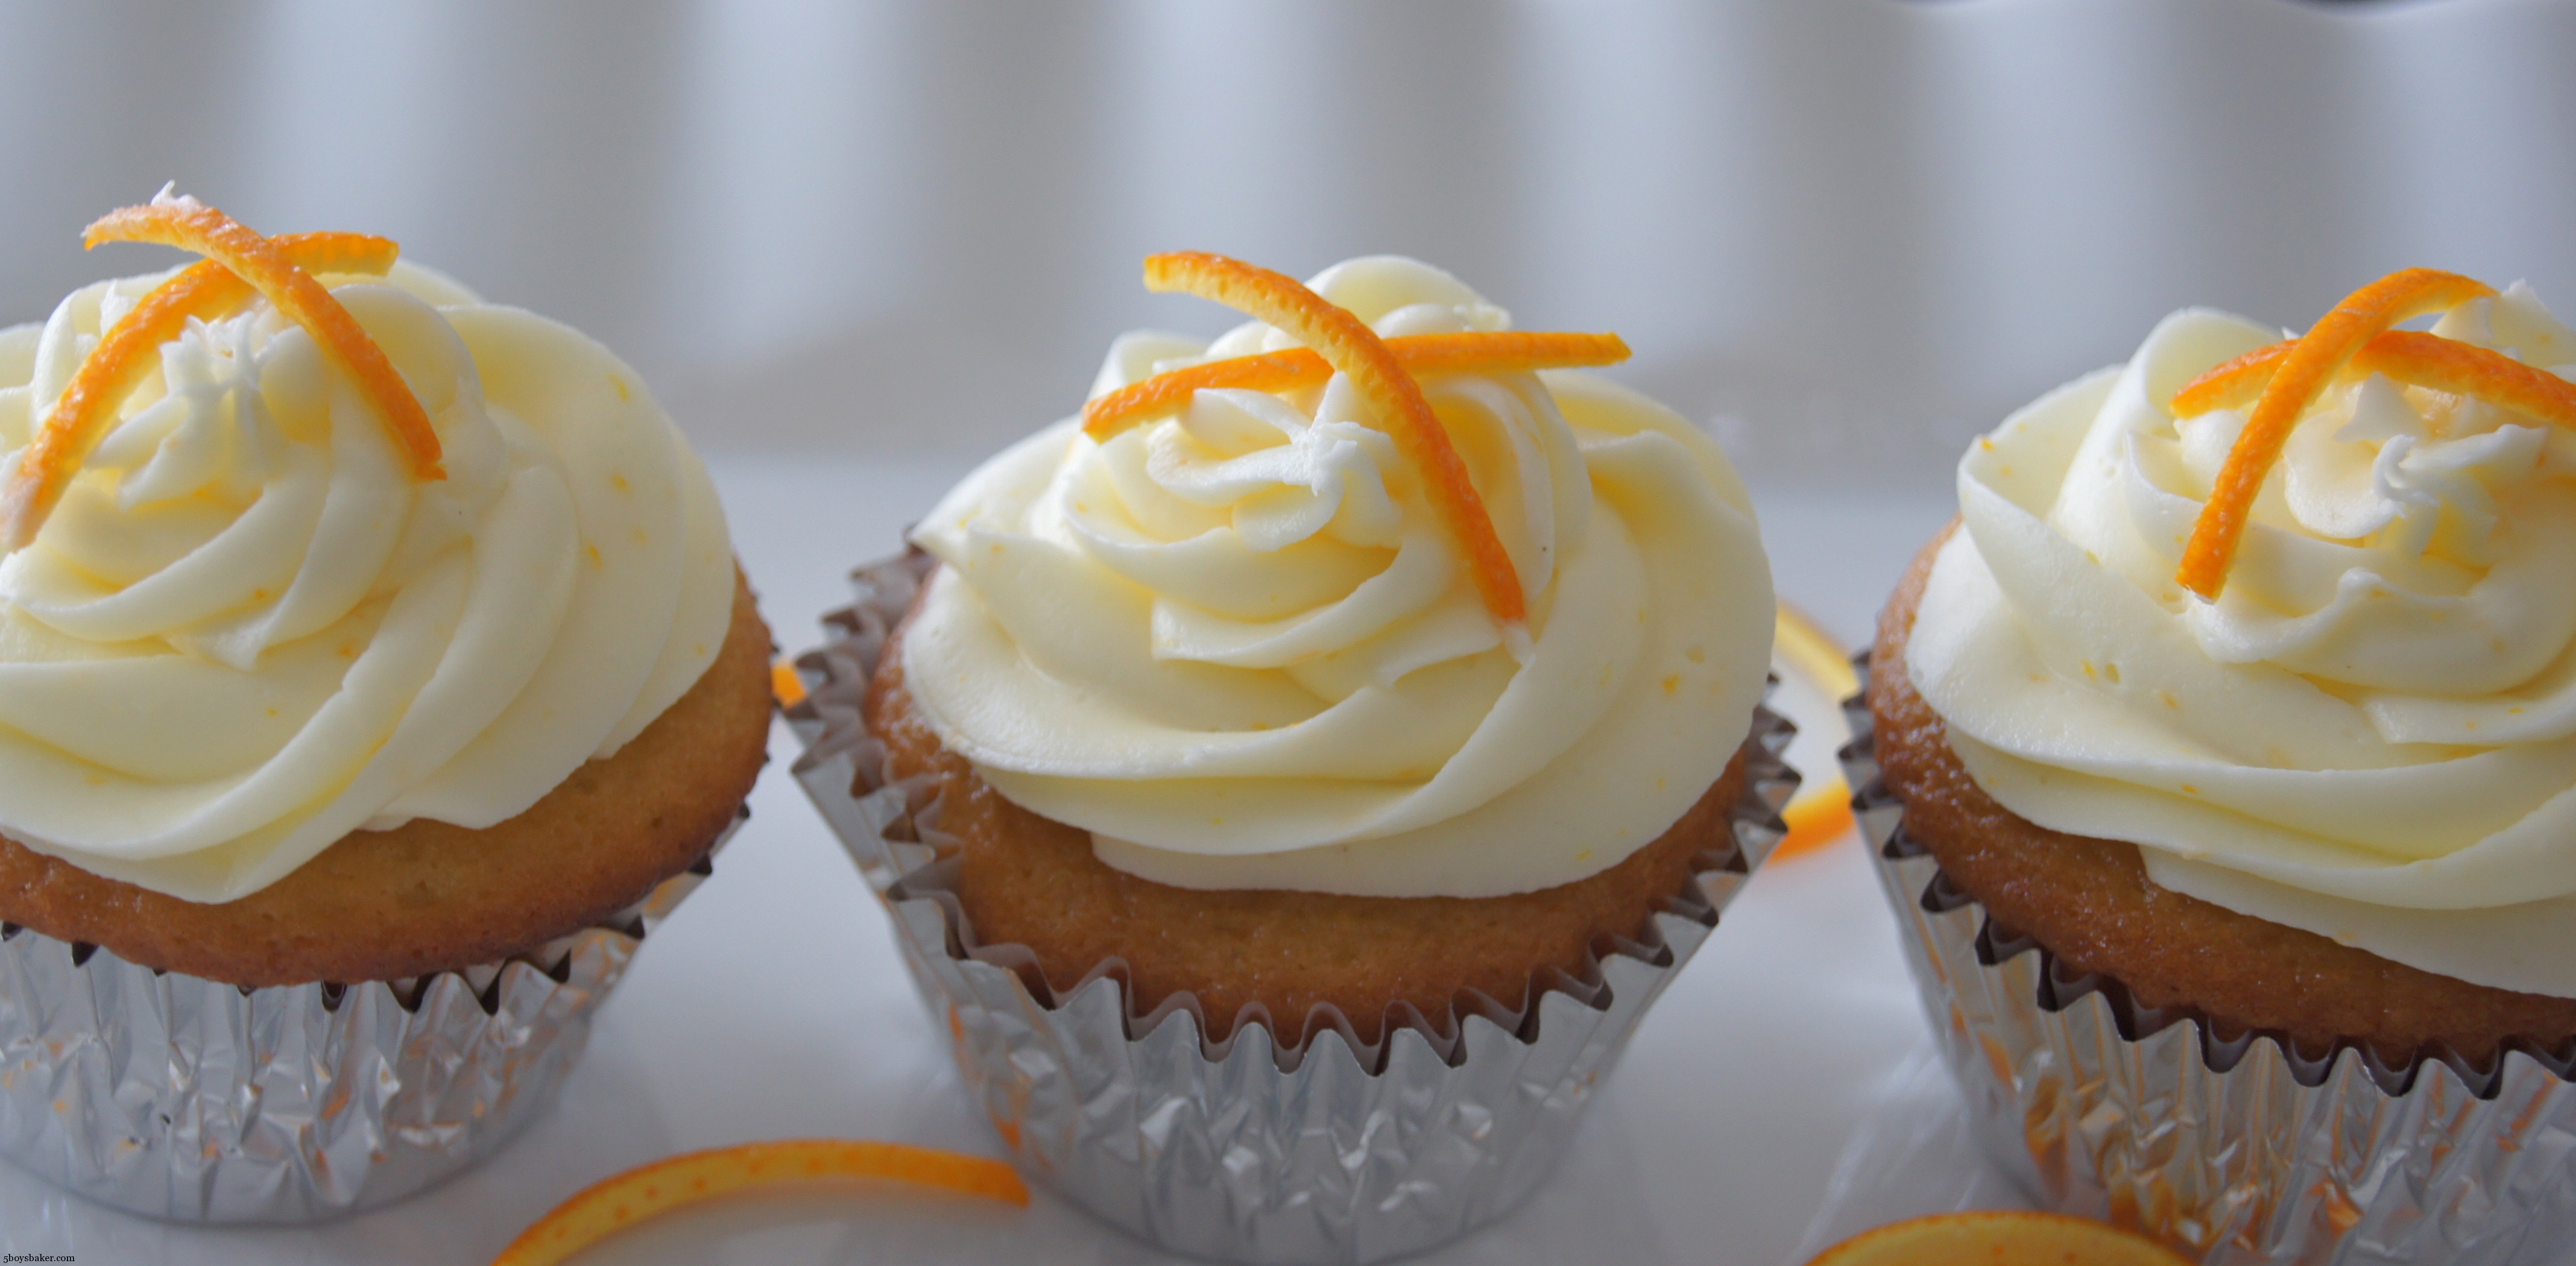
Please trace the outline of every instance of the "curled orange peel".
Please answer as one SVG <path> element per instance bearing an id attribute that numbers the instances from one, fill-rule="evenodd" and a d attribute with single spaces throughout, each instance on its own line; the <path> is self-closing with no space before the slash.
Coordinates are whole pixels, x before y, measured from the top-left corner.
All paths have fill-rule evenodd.
<path id="1" fill-rule="evenodd" d="M 186 197 L 115 210 L 89 225 L 84 234 L 85 249 L 107 242 L 141 242 L 172 246 L 200 253 L 238 276 L 304 329 L 354 376 L 361 390 L 374 402 L 409 459 L 415 479 L 444 479 L 440 443 L 422 406 L 381 349 L 331 293 L 269 240 L 215 209 Z"/>
<path id="2" fill-rule="evenodd" d="M 1301 348 L 1216 361 L 1158 374 L 1100 396 L 1085 405 L 1084 429 L 1096 439 L 1105 440 L 1134 425 L 1184 409 L 1198 390 L 1236 388 L 1275 393 L 1322 384 L 1335 372 L 1332 365 L 1312 349 Z M 1617 334 L 1597 334 L 1507 331 L 1400 336 L 1382 340 L 1408 374 L 1521 372 L 1553 368 L 1596 367 L 1623 362 L 1631 353 Z"/>
<path id="3" fill-rule="evenodd" d="M 2171 398 L 2168 409 L 2178 418 L 2191 418 L 2220 409 L 2241 408 L 2257 400 L 2278 369 L 2279 362 L 2298 342 L 2293 339 L 2270 344 L 2221 363 L 2186 385 Z"/>
<path id="4" fill-rule="evenodd" d="M 2576 430 L 2576 385 L 2550 372 L 2523 363 L 2495 350 L 2427 333 L 2399 330 L 2385 333 L 2372 340 L 2358 362 L 2364 367 L 2398 382 L 2459 395 L 2475 396 L 2501 408 Z"/>
<path id="5" fill-rule="evenodd" d="M 1030 1193 L 1016 1172 L 1003 1161 L 896 1143 L 840 1140 L 793 1140 L 747 1144 L 680 1155 L 619 1174 L 581 1191 L 530 1226 L 501 1252 L 492 1266 L 553 1266 L 620 1230 L 654 1216 L 704 1202 L 734 1191 L 782 1182 L 841 1177 L 892 1179 L 1000 1200 L 1024 1208 Z"/>
<path id="6" fill-rule="evenodd" d="M 2185 1258 L 2132 1232 L 2087 1219 L 2062 1214 L 2025 1211 L 1969 1211 L 1921 1217 L 1881 1227 L 1844 1241 L 1811 1260 L 1808 1266 L 2070 1266 L 2190 1266 Z"/>
<path id="7" fill-rule="evenodd" d="M 2461 395 L 2474 395 L 2507 410 L 2576 429 L 2576 384 L 2491 349 L 2429 333 L 2393 329 L 2374 337 L 2348 365 L 2345 376 L 2378 373 L 2396 382 Z M 2292 341 L 2263 347 L 2212 369 L 2174 395 L 2170 408 L 2176 417 L 2191 417 L 2217 409 L 2241 407 L 2258 398 Z"/>
<path id="8" fill-rule="evenodd" d="M 2272 372 L 2217 477 L 2213 491 L 2188 538 L 2175 582 L 2205 600 L 2215 600 L 2222 589 L 2247 525 L 2255 498 L 2302 413 L 2372 340 L 2402 321 L 2495 293 L 2492 288 L 2470 278 L 2429 269 L 2409 269 L 2387 275 L 2348 296 L 2274 361 Z"/>
<path id="9" fill-rule="evenodd" d="M 1484 605 L 1511 644 L 1526 636 L 1527 611 L 1519 578 L 1464 464 L 1416 382 L 1386 342 L 1359 319 L 1288 276 L 1220 255 L 1198 251 L 1149 255 L 1144 268 L 1145 286 L 1156 293 L 1179 291 L 1216 301 L 1283 330 L 1344 375 L 1379 414 L 1378 422 L 1421 476 L 1431 505 L 1463 549 Z"/>
<path id="10" fill-rule="evenodd" d="M 1810 616 L 1786 602 L 1779 603 L 1775 616 L 1774 663 L 1806 680 L 1829 704 L 1837 705 L 1859 692 L 1859 682 L 1848 652 Z M 1781 812 L 1789 833 L 1775 846 L 1769 861 L 1776 862 L 1820 850 L 1843 836 L 1854 823 L 1848 786 L 1841 777 L 1829 777 L 1802 783 L 1798 793 Z"/>
<path id="11" fill-rule="evenodd" d="M 13 552 L 31 542 L 122 403 L 157 368 L 156 349 L 179 335 L 189 320 L 212 320 L 231 313 L 255 294 L 253 287 L 220 261 L 209 258 L 185 268 L 152 290 L 105 332 L 43 420 L 5 489 L 0 489 L 0 553 Z M 380 275 L 390 269 L 400 250 L 391 239 L 350 233 L 307 233 L 268 239 L 268 245 L 292 266 L 311 272 Z"/>

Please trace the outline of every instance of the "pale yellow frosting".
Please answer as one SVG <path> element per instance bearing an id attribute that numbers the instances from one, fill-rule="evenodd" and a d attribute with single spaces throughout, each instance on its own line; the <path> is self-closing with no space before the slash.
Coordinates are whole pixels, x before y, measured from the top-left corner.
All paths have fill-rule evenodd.
<path id="1" fill-rule="evenodd" d="M 2124 368 L 2104 370 L 2037 401 L 1973 447 L 1958 469 L 1964 530 L 1940 554 L 1921 606 L 1906 667 L 1980 787 L 2017 814 L 2060 831 L 2139 842 L 2156 883 L 2262 918 L 2317 932 L 2405 964 L 2492 986 L 2576 997 L 2576 960 L 2563 941 L 2576 927 L 2576 433 L 2476 401 L 2370 378 L 2332 388 L 2302 419 L 2259 498 L 2241 554 L 2217 603 L 2187 597 L 2171 580 L 2186 539 L 2245 415 L 2232 409 L 2177 422 L 2164 405 L 2177 389 L 2218 362 L 2280 337 L 2279 330 L 2195 309 L 2168 317 Z M 2576 374 L 2576 338 L 2522 286 L 2448 315 L 2435 332 Z"/>
<path id="2" fill-rule="evenodd" d="M 1009 798 L 1090 832 L 1105 863 L 1176 886 L 1476 897 L 1553 887 L 1606 869 L 1658 836 L 1701 796 L 1742 742 L 1766 679 L 1773 609 L 1769 574 L 1746 492 L 1718 446 L 1668 409 L 1592 374 L 1553 372 L 1426 377 L 1422 385 L 1472 471 L 1527 593 L 1534 638 L 1521 657 L 1505 645 L 1413 472 L 1343 380 L 1298 394 L 1202 390 L 1183 414 L 1096 443 L 1069 419 L 1004 452 L 962 482 L 913 533 L 944 565 L 904 642 L 909 689 L 938 734 Z M 1311 286 L 1388 336 L 1503 328 L 1509 318 L 1448 274 L 1410 260 L 1370 257 L 1328 269 Z M 1130 335 L 1113 346 L 1095 395 L 1179 364 L 1294 346 L 1281 332 L 1254 323 L 1206 345 L 1169 335 Z"/>
<path id="3" fill-rule="evenodd" d="M 401 264 L 387 280 L 323 279 L 392 360 L 430 415 L 444 449 L 447 480 L 416 484 L 375 409 L 307 334 L 260 301 L 232 318 L 193 326 L 162 349 L 160 374 L 127 403 L 32 544 L 0 563 L 0 832 L 93 872 L 194 901 L 227 901 L 271 884 L 348 832 L 426 817 L 480 829 L 522 813 L 586 760 L 615 753 L 694 683 L 724 639 L 734 592 L 727 532 L 707 473 L 628 366 L 580 333 L 522 310 L 486 304 L 437 273 Z M 102 330 L 167 274 L 92 284 L 65 298 L 47 322 L 0 331 L 0 471 L 5 475 Z"/>

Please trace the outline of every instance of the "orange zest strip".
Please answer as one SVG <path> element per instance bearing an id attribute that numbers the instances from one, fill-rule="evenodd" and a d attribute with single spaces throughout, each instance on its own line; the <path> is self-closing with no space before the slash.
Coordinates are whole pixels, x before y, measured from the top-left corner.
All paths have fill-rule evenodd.
<path id="1" fill-rule="evenodd" d="M 268 239 L 294 266 L 312 275 L 337 274 L 384 276 L 400 256 L 400 246 L 394 240 L 375 235 L 343 232 L 308 232 L 278 235 Z M 190 268 L 212 264 L 227 276 L 233 275 L 210 259 Z"/>
<path id="2" fill-rule="evenodd" d="M 1147 257 L 1143 277 L 1150 292 L 1180 291 L 1225 304 L 1287 332 L 1348 377 L 1357 391 L 1380 413 L 1380 422 L 1404 457 L 1421 473 L 1429 499 L 1465 552 L 1484 604 L 1511 644 L 1525 636 L 1526 606 L 1519 578 L 1463 462 L 1414 379 L 1387 346 L 1365 323 L 1287 276 L 1220 255 L 1180 251 Z"/>
<path id="3" fill-rule="evenodd" d="M 771 670 L 771 687 L 773 696 L 780 708 L 792 708 L 809 696 L 800 674 L 791 660 L 781 658 L 773 662 Z"/>
<path id="4" fill-rule="evenodd" d="M 2257 493 L 2301 414 L 2367 343 L 2400 321 L 2495 293 L 2490 286 L 2459 275 L 2427 269 L 2408 269 L 2385 276 L 2353 293 L 2305 333 L 2279 361 L 2222 468 L 2186 546 L 2176 582 L 2206 600 L 2214 600 L 2225 584 Z"/>
<path id="5" fill-rule="evenodd" d="M 2177 418 L 2191 418 L 2220 409 L 2241 408 L 2256 401 L 2276 373 L 2281 359 L 2297 344 L 2297 340 L 2286 340 L 2257 349 L 2225 362 L 2198 377 L 2177 392 L 2168 405 Z"/>
<path id="6" fill-rule="evenodd" d="M 116 241 L 148 242 L 195 251 L 222 265 L 256 289 L 285 315 L 305 329 L 356 378 L 359 386 L 375 403 L 410 461 L 414 478 L 429 482 L 444 478 L 439 441 L 422 406 L 380 348 L 330 292 L 267 239 L 211 207 L 184 197 L 120 209 L 98 219 L 85 230 L 85 247 Z"/>
<path id="7" fill-rule="evenodd" d="M 2576 384 L 2493 350 L 2427 333 L 2400 330 L 2387 332 L 2372 340 L 2357 363 L 2362 367 L 2402 383 L 2460 395 L 2472 395 L 2505 409 L 2569 428 L 2576 428 Z"/>
<path id="8" fill-rule="evenodd" d="M 1332 365 L 1312 349 L 1301 348 L 1206 363 L 1156 375 L 1095 398 L 1083 409 L 1085 431 L 1103 441 L 1135 424 L 1182 410 L 1198 390 L 1236 388 L 1275 393 L 1324 383 L 1334 371 Z M 1382 341 L 1408 373 L 1497 373 L 1602 366 L 1626 361 L 1631 352 L 1616 334 L 1517 332 L 1472 332 L 1394 337 Z"/>
<path id="9" fill-rule="evenodd" d="M 118 407 L 157 367 L 156 349 L 178 336 L 190 319 L 209 320 L 228 314 L 253 295 L 253 288 L 221 263 L 210 259 L 189 266 L 153 289 L 105 333 L 46 415 L 0 499 L 0 553 L 12 552 L 32 541 Z M 311 271 L 379 275 L 390 269 L 400 250 L 390 239 L 359 234 L 310 233 L 273 238 L 269 245 L 294 265 Z"/>
<path id="10" fill-rule="evenodd" d="M 2377 373 L 2397 382 L 2462 395 L 2475 395 L 2508 410 L 2576 429 L 2576 387 L 2554 374 L 2519 362 L 2498 351 L 2428 333 L 2392 329 L 2372 339 L 2348 365 L 2346 375 Z M 2221 365 L 2190 383 L 2173 397 L 2170 410 L 2178 417 L 2191 417 L 2217 409 L 2241 407 L 2258 397 L 2292 342 L 2271 345 Z"/>
<path id="11" fill-rule="evenodd" d="M 1540 369 L 1598 367 L 1624 362 L 1632 352 L 1616 333 L 1498 331 L 1406 336 L 1384 341 L 1411 374 L 1520 372 Z"/>
<path id="12" fill-rule="evenodd" d="M 1084 430 L 1095 439 L 1105 440 L 1136 424 L 1185 409 L 1196 391 L 1212 389 L 1241 389 L 1277 393 L 1326 382 L 1333 371 L 1329 363 L 1309 349 L 1302 348 L 1216 361 L 1158 374 L 1100 396 L 1084 405 Z"/>
<path id="13" fill-rule="evenodd" d="M 1001 1161 L 903 1144 L 838 1140 L 801 1140 L 754 1143 L 680 1155 L 614 1176 L 580 1192 L 529 1227 L 499 1254 L 492 1266 L 554 1266 L 604 1238 L 637 1222 L 743 1189 L 780 1182 L 836 1177 L 891 1178 L 1027 1206 L 1030 1193 L 1016 1172 Z"/>

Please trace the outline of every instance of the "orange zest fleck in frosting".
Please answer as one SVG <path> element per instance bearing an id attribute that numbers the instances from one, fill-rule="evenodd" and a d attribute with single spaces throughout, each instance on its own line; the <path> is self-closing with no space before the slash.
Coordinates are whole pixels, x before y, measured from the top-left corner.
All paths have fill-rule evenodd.
<path id="1" fill-rule="evenodd" d="M 212 320 L 231 313 L 255 293 L 253 286 L 220 260 L 211 258 L 185 268 L 147 294 L 104 334 L 45 416 L 0 498 L 0 553 L 13 552 L 31 542 L 121 404 L 157 368 L 156 349 L 179 335 L 189 320 Z M 399 245 L 386 238 L 346 233 L 308 233 L 265 239 L 263 244 L 290 268 L 310 272 L 382 275 L 399 255 Z"/>
<path id="2" fill-rule="evenodd" d="M 1363 321 L 1284 275 L 1214 253 L 1180 252 L 1148 256 L 1143 277 L 1150 292 L 1181 291 L 1219 302 L 1285 331 L 1342 373 L 1379 414 L 1379 422 L 1421 476 L 1432 506 L 1464 550 L 1483 603 L 1510 641 L 1526 635 L 1526 603 L 1517 572 L 1462 461 L 1417 383 L 1387 345 Z"/>
<path id="3" fill-rule="evenodd" d="M 1084 409 L 1084 428 L 1096 439 L 1107 439 L 1130 427 L 1183 409 L 1198 390 L 1235 388 L 1274 393 L 1318 385 L 1330 379 L 1334 367 L 1314 350 L 1301 348 L 1216 361 L 1158 374 L 1095 398 Z M 1436 373 L 1500 373 L 1602 366 L 1626 361 L 1630 350 L 1616 334 L 1500 331 L 1401 336 L 1382 340 L 1405 371 L 1414 376 Z"/>
<path id="4" fill-rule="evenodd" d="M 957 1153 L 894 1143 L 836 1140 L 800 1140 L 754 1143 L 681 1155 L 618 1174 L 578 1193 L 532 1225 L 501 1252 L 492 1266 L 554 1266 L 618 1231 L 646 1219 L 743 1189 L 783 1182 L 840 1177 L 881 1178 L 919 1184 L 1026 1206 L 1030 1195 L 1021 1178 L 1004 1162 Z"/>
<path id="5" fill-rule="evenodd" d="M 2207 600 L 2214 600 L 2223 587 L 2246 528 L 2255 497 L 2301 415 L 2368 343 L 2401 321 L 2493 294 L 2492 287 L 2459 275 L 2427 269 L 2408 269 L 2385 276 L 2348 296 L 2280 355 L 2223 467 L 2186 544 L 2176 580 L 2181 587 Z"/>
<path id="6" fill-rule="evenodd" d="M 410 460 L 415 479 L 444 479 L 439 441 L 421 405 L 380 348 L 331 293 L 269 240 L 215 209 L 183 197 L 119 209 L 92 223 L 84 233 L 85 248 L 120 241 L 156 243 L 193 251 L 219 263 L 246 282 L 305 330 L 355 377 L 361 390 L 375 403 Z"/>

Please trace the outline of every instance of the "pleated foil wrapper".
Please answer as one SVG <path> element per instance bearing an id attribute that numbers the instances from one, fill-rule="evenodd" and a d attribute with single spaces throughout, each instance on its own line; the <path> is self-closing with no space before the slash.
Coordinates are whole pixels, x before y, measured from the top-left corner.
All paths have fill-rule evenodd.
<path id="1" fill-rule="evenodd" d="M 1405 1256 L 1454 1239 L 1505 1214 L 1541 1185 L 1645 1011 L 1714 927 L 1720 911 L 1785 832 L 1778 813 L 1798 781 L 1780 757 L 1794 730 L 1766 708 L 1754 722 L 1747 796 L 1732 811 L 1731 846 L 1703 857 L 1693 888 L 1668 899 L 1642 942 L 1622 942 L 1585 974 L 1541 980 L 1518 1008 L 1482 998 L 1450 1015 L 1390 1014 L 1385 1041 L 1360 1043 L 1346 1017 L 1319 1008 L 1299 1046 L 1276 1047 L 1266 1017 L 1244 1018 L 1226 1041 L 1210 1042 L 1197 1000 L 1182 994 L 1141 1015 L 1128 1005 L 1120 962 L 1102 963 L 1069 992 L 1047 988 L 1026 947 L 978 942 L 955 896 L 954 840 L 939 833 L 936 793 L 923 779 L 889 783 L 860 713 L 869 674 L 932 564 L 918 553 L 854 572 L 858 602 L 825 618 L 838 636 L 797 661 L 810 695 L 787 715 L 807 749 L 795 773 L 891 912 L 896 943 L 937 1026 L 949 1035 L 964 1084 L 1026 1175 L 1140 1239 L 1189 1255 L 1250 1263 L 1372 1263 Z"/>
<path id="2" fill-rule="evenodd" d="M 2483 1063 L 2437 1049 L 2395 1067 L 2358 1042 L 2303 1052 L 2283 1034 L 2227 1031 L 2193 1010 L 2140 1005 L 2115 978 L 2076 972 L 2038 944 L 1993 920 L 1906 831 L 1901 803 L 1882 782 L 1869 710 L 1858 697 L 1845 704 L 1854 739 L 1841 752 L 1857 815 L 1903 933 L 1900 938 L 1941 1049 L 1987 1156 L 2041 1205 L 2141 1230 L 2211 1266 L 2411 1264 L 2457 1266 L 2563 1266 L 2576 1258 L 2576 1051 L 2511 1046 Z M 1867 694 L 1868 655 L 1856 659 Z"/>
<path id="3" fill-rule="evenodd" d="M 646 937 L 712 872 L 710 854 L 602 923 L 507 960 L 403 980 L 249 989 L 127 962 L 104 949 L 0 924 L 0 1155 L 73 1193 L 141 1215 L 190 1223 L 312 1223 L 383 1205 L 417 1192 L 491 1155 L 547 1106 L 584 1049 L 592 1016 Z M 746 808 L 716 843 L 719 848 L 749 815 Z"/>

